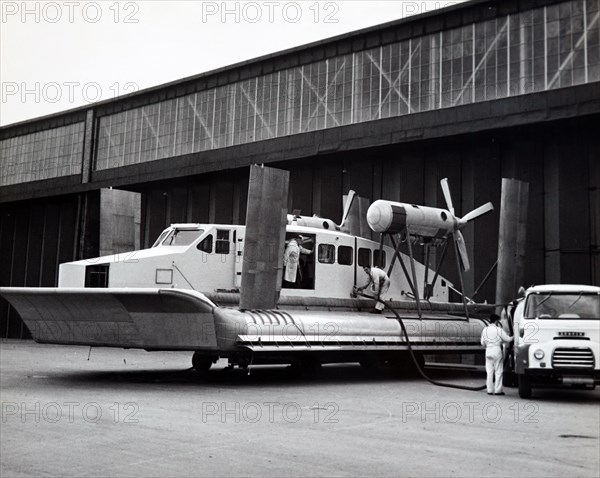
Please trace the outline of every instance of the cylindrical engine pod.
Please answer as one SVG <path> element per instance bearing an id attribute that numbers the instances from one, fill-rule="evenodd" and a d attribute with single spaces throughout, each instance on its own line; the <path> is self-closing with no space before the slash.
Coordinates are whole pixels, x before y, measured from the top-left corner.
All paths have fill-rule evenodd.
<path id="1" fill-rule="evenodd" d="M 441 239 L 453 232 L 455 225 L 455 220 L 449 211 L 442 209 L 413 205 L 382 200 L 376 200 L 369 208 L 367 212 L 367 221 L 370 227 L 374 232 L 396 234 L 404 231 L 408 225 L 411 234 L 423 237 L 436 238 Z"/>
<path id="2" fill-rule="evenodd" d="M 288 225 L 293 225 L 309 227 L 328 230 L 336 230 L 336 225 L 332 220 L 315 216 L 311 217 L 305 216 L 298 216 L 288 215 Z"/>
<path id="3" fill-rule="evenodd" d="M 383 200 L 377 200 L 371 204 L 367 212 L 367 221 L 371 229 L 375 232 L 380 233 L 384 232 L 391 233 L 397 233 L 405 229 L 406 225 L 406 211 L 402 204 Z"/>

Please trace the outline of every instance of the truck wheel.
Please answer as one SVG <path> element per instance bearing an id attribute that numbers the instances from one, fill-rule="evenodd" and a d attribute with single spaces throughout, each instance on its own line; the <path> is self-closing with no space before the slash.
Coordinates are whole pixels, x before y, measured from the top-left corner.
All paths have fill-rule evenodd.
<path id="1" fill-rule="evenodd" d="M 530 377 L 524 374 L 518 374 L 518 389 L 520 398 L 527 399 L 531 397 L 532 392 L 531 381 Z"/>
<path id="2" fill-rule="evenodd" d="M 192 364 L 194 368 L 197 372 L 204 372 L 208 371 L 214 362 L 213 361 L 212 357 L 194 352 L 192 359 Z"/>

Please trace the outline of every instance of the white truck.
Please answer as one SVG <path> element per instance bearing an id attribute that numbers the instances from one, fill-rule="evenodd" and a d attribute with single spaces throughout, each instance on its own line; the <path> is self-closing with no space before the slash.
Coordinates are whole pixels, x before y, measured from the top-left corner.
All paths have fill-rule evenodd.
<path id="1" fill-rule="evenodd" d="M 565 385 L 580 388 L 594 389 L 600 381 L 600 287 L 580 285 L 542 285 L 529 288 L 514 309 L 512 316 L 514 343 L 510 364 L 518 383 L 519 397 L 530 398 L 532 393 L 532 386 L 543 384 L 548 385 Z"/>

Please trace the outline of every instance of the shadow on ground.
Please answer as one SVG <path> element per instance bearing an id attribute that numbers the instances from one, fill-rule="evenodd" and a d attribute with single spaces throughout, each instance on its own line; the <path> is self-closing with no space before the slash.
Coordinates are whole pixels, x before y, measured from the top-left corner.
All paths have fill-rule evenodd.
<path id="1" fill-rule="evenodd" d="M 249 370 L 218 368 L 203 373 L 199 373 L 190 368 L 185 370 L 130 370 L 98 372 L 64 372 L 60 374 L 53 374 L 53 379 L 67 382 L 116 384 L 123 383 L 164 383 L 186 385 L 249 387 L 271 385 L 303 386 L 310 385 L 366 383 L 397 382 L 410 382 L 423 379 L 414 371 L 399 371 L 392 368 L 364 368 L 357 364 L 325 365 L 320 371 L 309 373 L 299 372 L 287 366 L 253 366 Z M 446 380 L 483 383 L 485 377 L 481 374 L 461 371 L 426 370 L 428 375 L 439 380 Z"/>

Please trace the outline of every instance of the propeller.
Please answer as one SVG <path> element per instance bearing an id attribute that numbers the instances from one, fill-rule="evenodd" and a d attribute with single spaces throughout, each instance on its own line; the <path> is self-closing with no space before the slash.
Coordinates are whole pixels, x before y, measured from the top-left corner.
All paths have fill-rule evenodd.
<path id="1" fill-rule="evenodd" d="M 472 211 L 467 214 L 460 219 L 461 227 L 465 225 L 469 222 L 493 210 L 493 206 L 491 202 L 489 202 Z"/>
<path id="2" fill-rule="evenodd" d="M 344 226 L 349 214 L 352 204 L 353 201 L 356 194 L 354 190 L 350 190 L 348 193 L 346 201 L 344 205 L 344 208 L 341 222 L 338 227 L 341 228 Z"/>
<path id="3" fill-rule="evenodd" d="M 448 209 L 454 217 L 455 212 L 452 201 L 449 187 L 448 180 L 449 179 L 445 178 L 441 180 L 441 185 Z"/>
<path id="4" fill-rule="evenodd" d="M 453 237 L 458 247 L 459 254 L 462 266 L 464 271 L 466 272 L 470 269 L 470 265 L 468 255 L 464 238 L 460 230 L 457 230 L 453 233 Z"/>
<path id="5" fill-rule="evenodd" d="M 448 209 L 454 220 L 454 230 L 452 234 L 458 249 L 461 263 L 463 270 L 466 272 L 470 270 L 470 265 L 468 257 L 468 254 L 464 238 L 460 230 L 466 226 L 466 224 L 483 215 L 493 210 L 494 208 L 491 202 L 489 202 L 473 210 L 461 218 L 456 217 L 453 205 L 447 177 L 441 180 L 441 186 L 446 202 Z"/>

